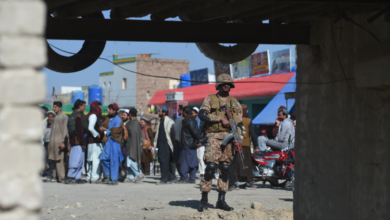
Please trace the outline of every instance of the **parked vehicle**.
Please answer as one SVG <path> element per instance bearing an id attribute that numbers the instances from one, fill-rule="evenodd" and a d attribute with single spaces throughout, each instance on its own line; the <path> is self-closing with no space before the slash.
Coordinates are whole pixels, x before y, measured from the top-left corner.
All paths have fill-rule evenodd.
<path id="1" fill-rule="evenodd" d="M 255 182 L 263 181 L 264 185 L 267 181 L 274 187 L 285 187 L 290 185 L 290 183 L 294 177 L 294 170 L 295 152 L 292 150 L 288 150 L 286 151 L 276 151 L 268 152 L 264 155 L 252 154 L 252 158 L 253 176 Z"/>

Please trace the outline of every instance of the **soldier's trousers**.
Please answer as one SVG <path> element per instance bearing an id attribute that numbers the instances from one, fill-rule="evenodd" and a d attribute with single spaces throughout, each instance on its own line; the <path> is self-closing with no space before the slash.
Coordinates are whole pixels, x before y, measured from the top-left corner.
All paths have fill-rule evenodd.
<path id="1" fill-rule="evenodd" d="M 226 146 L 221 146 L 223 139 L 218 139 L 209 137 L 206 147 L 205 151 L 204 156 L 205 163 L 215 163 L 218 167 L 220 163 L 221 164 L 231 165 L 233 161 L 232 148 L 232 143 L 230 143 Z M 220 169 L 219 174 L 220 172 L 219 178 L 217 181 L 217 191 L 220 192 L 227 192 L 228 190 L 229 181 L 225 182 L 222 181 L 222 174 Z M 200 185 L 200 191 L 205 192 L 210 192 L 210 191 L 212 184 L 212 178 L 208 181 L 206 181 L 203 176 L 201 180 Z M 206 165 L 206 169 L 207 169 L 207 165 Z"/>

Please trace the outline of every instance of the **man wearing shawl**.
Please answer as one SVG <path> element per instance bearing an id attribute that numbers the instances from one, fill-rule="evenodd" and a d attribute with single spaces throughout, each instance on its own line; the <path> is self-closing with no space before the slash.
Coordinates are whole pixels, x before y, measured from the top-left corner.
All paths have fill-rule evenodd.
<path id="1" fill-rule="evenodd" d="M 135 183 L 143 179 L 144 175 L 140 169 L 141 165 L 141 158 L 143 147 L 143 138 L 142 129 L 139 122 L 136 117 L 137 115 L 137 110 L 131 107 L 129 116 L 130 120 L 126 124 L 126 128 L 128 132 L 128 137 L 126 143 L 126 149 L 127 155 L 126 160 L 126 164 L 129 169 L 129 179 L 126 179 L 125 182 L 130 182 Z"/>
<path id="2" fill-rule="evenodd" d="M 69 117 L 68 126 L 69 137 L 71 146 L 71 150 L 69 160 L 69 169 L 66 181 L 64 182 L 67 184 L 81 184 L 85 182 L 81 180 L 82 169 L 85 163 L 85 151 L 86 147 L 85 134 L 88 130 L 88 124 L 86 121 L 84 114 L 86 102 L 79 99 L 74 103 L 73 111 L 72 115 Z"/>
<path id="3" fill-rule="evenodd" d="M 53 108 L 56 114 L 52 126 L 50 135 L 50 139 L 48 147 L 48 156 L 51 161 L 52 167 L 53 178 L 56 178 L 59 183 L 61 184 L 65 177 L 65 156 L 67 152 L 68 140 L 68 131 L 67 126 L 68 120 L 68 116 L 62 113 L 62 104 L 59 100 L 53 103 Z"/>
<path id="4" fill-rule="evenodd" d="M 157 126 L 158 128 L 154 141 L 154 145 L 158 150 L 158 159 L 160 164 L 161 170 L 161 181 L 156 185 L 176 183 L 177 181 L 175 174 L 172 168 L 172 162 L 174 162 L 173 154 L 174 154 L 173 142 L 171 141 L 175 140 L 175 130 L 174 126 L 175 122 L 167 116 L 168 112 L 168 108 L 165 106 L 161 106 L 158 115 L 159 113 L 160 120 Z"/>
<path id="5" fill-rule="evenodd" d="M 91 103 L 90 107 L 90 111 L 86 118 L 88 122 L 88 129 L 87 138 L 88 142 L 87 163 L 86 167 L 87 171 L 87 180 L 92 184 L 97 184 L 100 177 L 100 160 L 99 158 L 103 148 L 102 143 L 102 138 L 104 133 L 100 131 L 100 126 L 101 128 L 103 122 L 102 120 L 101 103 L 96 100 Z"/>
<path id="6" fill-rule="evenodd" d="M 124 160 L 121 150 L 122 132 L 123 128 L 123 124 L 122 120 L 118 114 L 119 106 L 115 103 L 108 105 L 108 116 L 103 125 L 102 130 L 105 131 L 105 135 L 104 140 L 105 144 L 102 152 L 100 156 L 101 164 L 102 162 L 103 171 L 105 178 L 102 182 L 109 185 L 118 185 L 118 179 L 119 167 L 120 163 Z"/>

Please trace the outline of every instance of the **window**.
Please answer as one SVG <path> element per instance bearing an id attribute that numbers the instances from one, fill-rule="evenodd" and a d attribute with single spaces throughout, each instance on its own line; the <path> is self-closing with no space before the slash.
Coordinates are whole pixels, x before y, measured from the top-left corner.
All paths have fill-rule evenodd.
<path id="1" fill-rule="evenodd" d="M 111 82 L 108 82 L 108 87 L 111 87 Z"/>
<path id="2" fill-rule="evenodd" d="M 122 80 L 122 89 L 126 89 L 127 87 L 127 80 L 128 79 L 124 78 Z"/>
<path id="3" fill-rule="evenodd" d="M 106 82 L 104 82 L 103 87 L 104 89 L 106 86 Z"/>

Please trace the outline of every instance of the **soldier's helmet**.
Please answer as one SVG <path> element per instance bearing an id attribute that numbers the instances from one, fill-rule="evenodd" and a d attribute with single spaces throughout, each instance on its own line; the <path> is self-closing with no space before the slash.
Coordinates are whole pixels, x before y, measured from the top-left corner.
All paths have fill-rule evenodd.
<path id="1" fill-rule="evenodd" d="M 216 85 L 214 86 L 216 86 L 216 90 L 218 90 L 218 87 L 223 84 L 230 84 L 231 86 L 231 88 L 235 88 L 235 86 L 233 80 L 229 74 L 222 74 L 218 76 Z"/>

